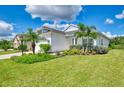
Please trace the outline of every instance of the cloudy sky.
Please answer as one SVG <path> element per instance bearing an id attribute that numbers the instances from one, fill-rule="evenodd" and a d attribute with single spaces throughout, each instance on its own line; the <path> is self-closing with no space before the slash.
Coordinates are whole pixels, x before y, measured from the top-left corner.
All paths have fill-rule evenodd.
<path id="1" fill-rule="evenodd" d="M 0 6 L 0 39 L 3 38 L 11 38 L 15 36 L 16 34 L 21 33 L 25 33 L 29 27 L 33 28 L 34 30 L 44 25 L 47 26 L 48 26 L 62 30 L 64 30 L 70 24 L 77 24 L 80 22 L 90 26 L 92 26 L 92 25 L 97 27 L 98 31 L 102 32 L 110 37 L 120 35 L 124 35 L 124 6 L 83 6 L 78 6 L 72 5 L 74 6 Z"/>

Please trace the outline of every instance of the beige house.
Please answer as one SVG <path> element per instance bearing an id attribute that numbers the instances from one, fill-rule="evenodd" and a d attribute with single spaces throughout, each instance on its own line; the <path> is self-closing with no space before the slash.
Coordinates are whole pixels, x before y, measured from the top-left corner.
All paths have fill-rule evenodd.
<path id="1" fill-rule="evenodd" d="M 21 40 L 22 36 L 24 38 L 26 38 L 26 35 L 24 34 L 19 34 L 15 36 L 13 40 L 13 48 L 18 48 L 21 44 Z M 31 50 L 32 49 L 31 42 L 28 41 L 23 43 L 27 45 L 27 50 Z"/>

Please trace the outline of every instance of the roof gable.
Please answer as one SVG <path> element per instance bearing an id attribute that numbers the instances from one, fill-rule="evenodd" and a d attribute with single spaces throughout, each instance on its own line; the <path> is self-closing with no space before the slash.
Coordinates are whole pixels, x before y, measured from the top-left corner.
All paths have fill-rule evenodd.
<path id="1" fill-rule="evenodd" d="M 79 29 L 77 25 L 69 25 L 69 27 L 68 27 L 63 31 L 66 33 L 70 33 L 79 31 Z M 97 31 L 98 34 L 101 35 L 110 40 L 111 39 L 102 33 Z"/>
<path id="2" fill-rule="evenodd" d="M 42 29 L 47 29 L 47 30 L 52 32 L 64 34 L 64 31 L 56 30 L 56 29 L 45 26 L 43 26 Z"/>
<path id="3" fill-rule="evenodd" d="M 66 32 L 70 32 L 74 31 L 79 30 L 78 26 L 76 25 L 70 25 L 63 31 Z"/>

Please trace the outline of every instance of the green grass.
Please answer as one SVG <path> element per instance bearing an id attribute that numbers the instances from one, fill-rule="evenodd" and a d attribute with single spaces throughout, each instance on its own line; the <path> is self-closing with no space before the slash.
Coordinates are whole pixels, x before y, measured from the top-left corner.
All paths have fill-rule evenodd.
<path id="1" fill-rule="evenodd" d="M 0 51 L 0 55 L 8 54 L 15 53 L 19 52 L 19 50 L 9 50 L 7 51 Z"/>
<path id="2" fill-rule="evenodd" d="M 54 87 L 55 86 L 59 87 L 64 87 L 69 86 L 67 87 L 75 86 L 73 87 L 86 86 L 105 86 L 103 87 L 112 86 L 124 86 L 124 50 L 112 50 L 108 53 L 110 54 L 102 55 L 82 56 L 67 56 L 55 59 L 48 61 L 31 64 L 22 64 L 14 62 L 8 59 L 6 60 L 1 60 L 0 63 L 0 86 L 50 86 Z"/>

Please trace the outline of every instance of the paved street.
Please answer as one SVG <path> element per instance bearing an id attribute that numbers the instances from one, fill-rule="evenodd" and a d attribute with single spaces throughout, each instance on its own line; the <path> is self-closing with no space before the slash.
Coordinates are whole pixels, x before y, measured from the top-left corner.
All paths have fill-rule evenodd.
<path id="1" fill-rule="evenodd" d="M 10 54 L 0 55 L 0 60 L 3 59 L 7 59 L 13 56 L 21 56 L 22 55 L 20 51 L 19 53 L 14 53 Z M 27 53 L 32 53 L 30 52 L 24 52 Z"/>

